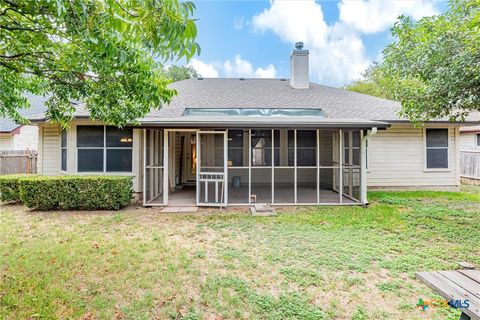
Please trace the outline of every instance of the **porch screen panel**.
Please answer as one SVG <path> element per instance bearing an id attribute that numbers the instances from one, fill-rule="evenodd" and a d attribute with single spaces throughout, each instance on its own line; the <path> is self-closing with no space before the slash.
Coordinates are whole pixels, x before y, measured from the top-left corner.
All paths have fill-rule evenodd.
<path id="1" fill-rule="evenodd" d="M 296 162 L 297 166 L 296 170 L 297 196 L 297 203 L 317 203 L 317 130 L 297 130 L 296 135 Z"/>
<path id="2" fill-rule="evenodd" d="M 272 203 L 272 167 L 273 163 L 272 154 L 273 147 L 272 138 L 273 133 L 272 130 L 251 130 L 251 136 L 250 140 L 251 150 L 251 157 L 250 161 L 251 165 L 251 194 L 252 202 L 261 203 Z"/>
<path id="3" fill-rule="evenodd" d="M 320 130 L 319 133 L 319 191 L 319 203 L 340 203 L 340 197 L 339 192 L 340 190 L 340 169 L 341 153 L 339 149 L 340 147 L 340 130 Z"/>
<path id="4" fill-rule="evenodd" d="M 238 129 L 228 130 L 228 177 L 229 181 L 228 192 L 228 200 L 230 204 L 247 204 L 249 201 L 249 179 L 248 140 L 249 134 L 248 130 Z"/>
<path id="5" fill-rule="evenodd" d="M 224 150 L 224 133 L 212 133 L 204 132 L 199 134 L 199 141 L 196 142 L 200 144 L 199 178 L 197 186 L 198 189 L 199 203 L 203 205 L 218 205 L 225 202 L 224 187 L 222 183 L 224 176 Z"/>
<path id="6" fill-rule="evenodd" d="M 343 192 L 345 202 L 359 201 L 360 181 L 360 152 L 361 134 L 360 130 L 355 130 L 351 131 L 347 131 L 343 132 L 343 143 L 342 154 L 343 164 L 342 168 Z"/>
<path id="7" fill-rule="evenodd" d="M 301 167 L 297 167 L 297 202 L 300 203 L 310 204 L 311 203 L 317 203 L 317 168 Z"/>
<path id="8" fill-rule="evenodd" d="M 145 129 L 144 144 L 145 151 L 144 152 L 145 175 L 144 188 L 144 203 L 150 205 L 163 204 L 163 178 L 164 174 L 163 149 L 163 130 L 155 129 Z"/>
<path id="9" fill-rule="evenodd" d="M 340 178 L 340 168 L 321 168 L 319 173 L 320 177 L 320 203 L 340 203 L 339 193 L 339 189 L 338 182 Z"/>
<path id="10" fill-rule="evenodd" d="M 277 130 L 274 130 L 274 148 L 275 146 L 274 159 L 273 177 L 274 197 L 273 202 L 279 204 L 291 204 L 295 203 L 295 130 L 281 129 Z"/>
<path id="11" fill-rule="evenodd" d="M 252 202 L 261 203 L 272 203 L 272 172 L 271 168 L 261 168 L 257 167 L 251 169 L 251 190 Z"/>
<path id="12" fill-rule="evenodd" d="M 228 168 L 229 187 L 228 188 L 228 198 L 229 204 L 247 204 L 249 199 L 249 174 L 248 167 L 244 168 Z"/>

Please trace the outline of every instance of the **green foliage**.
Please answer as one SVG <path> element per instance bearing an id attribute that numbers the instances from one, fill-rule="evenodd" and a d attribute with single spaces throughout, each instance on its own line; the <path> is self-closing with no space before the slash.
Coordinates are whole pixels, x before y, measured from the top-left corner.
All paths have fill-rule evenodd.
<path id="1" fill-rule="evenodd" d="M 166 68 L 165 71 L 166 76 L 173 81 L 178 81 L 197 77 L 199 76 L 197 72 L 193 67 L 187 66 L 179 66 L 173 65 Z"/>
<path id="2" fill-rule="evenodd" d="M 93 118 L 113 125 L 122 126 L 146 114 L 152 109 L 170 101 L 176 91 L 166 88 L 170 81 L 163 72 L 162 62 L 183 58 L 189 59 L 200 51 L 196 41 L 197 29 L 193 17 L 195 7 L 193 2 L 173 0 L 38 0 L 34 1 L 12 0 L 0 0 L 0 117 L 10 117 L 21 122 L 27 122 L 18 113 L 19 108 L 28 107 L 28 101 L 21 95 L 25 92 L 48 96 L 47 104 L 48 108 L 47 115 L 50 119 L 65 126 L 72 117 L 75 105 L 70 102 L 82 100 Z"/>
<path id="3" fill-rule="evenodd" d="M 32 177 L 32 175 L 20 174 L 14 174 L 10 175 L 0 175 L 0 203 L 15 203 L 20 201 L 20 196 L 19 181 L 21 178 Z"/>
<path id="4" fill-rule="evenodd" d="M 425 121 L 439 117 L 446 117 L 452 120 L 463 120 L 469 112 L 480 110 L 480 0 L 451 0 L 448 11 L 440 15 L 424 18 L 416 22 L 409 17 L 402 16 L 392 29 L 392 34 L 397 40 L 386 47 L 383 53 L 384 59 L 381 67 L 384 74 L 397 82 L 396 93 L 402 103 L 402 113 L 414 122 Z"/>
<path id="5" fill-rule="evenodd" d="M 396 94 L 395 96 L 397 83 L 394 79 L 386 77 L 376 62 L 367 69 L 363 75 L 362 79 L 357 80 L 346 86 L 344 88 L 348 90 L 373 96 L 389 99 L 395 100 L 397 99 Z"/>
<path id="6" fill-rule="evenodd" d="M 441 15 L 430 17 L 426 17 L 418 21 L 406 16 L 401 16 L 392 29 L 392 36 L 396 39 L 383 50 L 383 63 L 372 65 L 365 73 L 362 79 L 347 85 L 346 89 L 379 97 L 402 101 L 402 114 L 414 122 L 428 121 L 435 118 L 443 117 L 453 120 L 464 120 L 468 113 L 480 110 L 480 0 L 451 0 L 447 11 Z"/>
<path id="7" fill-rule="evenodd" d="M 132 184 L 131 177 L 117 176 L 59 176 L 51 177 L 43 176 L 41 177 L 20 179 L 20 198 L 27 207 L 42 210 L 117 210 L 129 204 L 132 198 Z"/>

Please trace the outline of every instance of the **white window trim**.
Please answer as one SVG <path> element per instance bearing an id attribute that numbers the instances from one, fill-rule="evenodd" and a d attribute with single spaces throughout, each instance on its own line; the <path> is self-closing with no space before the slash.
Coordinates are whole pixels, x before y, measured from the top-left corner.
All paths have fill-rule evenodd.
<path id="1" fill-rule="evenodd" d="M 79 147 L 77 142 L 76 145 L 75 151 L 76 167 L 76 173 L 80 175 L 90 175 L 94 174 L 113 175 L 121 175 L 134 176 L 134 163 L 133 140 L 133 128 L 132 131 L 132 147 L 106 147 L 106 131 L 107 125 L 77 125 L 76 128 L 77 132 L 76 137 L 77 141 L 78 142 L 78 127 L 89 126 L 103 126 L 103 147 Z M 78 149 L 86 149 L 90 150 L 95 149 L 99 149 L 103 150 L 103 171 L 90 171 L 86 172 L 86 171 L 79 172 L 78 169 Z M 106 171 L 107 163 L 107 149 L 119 149 L 117 150 L 127 149 L 132 151 L 131 155 L 132 157 L 132 166 L 131 171 Z"/>
<path id="2" fill-rule="evenodd" d="M 60 151 L 60 171 L 62 174 L 66 174 L 68 171 L 68 147 L 69 137 L 68 132 L 69 131 L 60 129 Z M 62 152 L 64 148 L 66 151 L 66 167 L 64 171 L 62 168 Z M 66 144 L 63 148 L 62 143 L 62 135 L 64 131 L 66 135 Z"/>
<path id="3" fill-rule="evenodd" d="M 422 144 L 423 152 L 423 172 L 450 172 L 452 171 L 450 158 L 451 152 L 450 150 L 452 146 L 450 145 L 452 144 L 450 140 L 451 131 L 449 127 L 424 127 L 423 130 L 423 146 Z M 427 145 L 426 141 L 427 137 L 426 132 L 429 129 L 446 129 L 447 131 L 447 168 L 428 168 L 427 165 Z"/>

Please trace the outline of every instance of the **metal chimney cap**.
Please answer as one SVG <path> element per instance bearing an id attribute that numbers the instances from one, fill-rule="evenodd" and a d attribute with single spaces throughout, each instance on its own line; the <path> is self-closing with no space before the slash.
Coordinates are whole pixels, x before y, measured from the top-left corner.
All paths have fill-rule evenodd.
<path id="1" fill-rule="evenodd" d="M 304 45 L 303 42 L 298 42 L 296 43 L 295 44 L 295 49 L 298 50 L 302 50 Z"/>

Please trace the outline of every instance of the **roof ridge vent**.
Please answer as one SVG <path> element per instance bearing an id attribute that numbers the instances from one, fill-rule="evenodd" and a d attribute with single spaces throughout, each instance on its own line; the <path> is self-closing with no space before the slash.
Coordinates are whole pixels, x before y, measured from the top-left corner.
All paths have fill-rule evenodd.
<path id="1" fill-rule="evenodd" d="M 246 79 L 243 77 L 239 77 L 240 82 L 241 81 L 244 81 Z"/>
<path id="2" fill-rule="evenodd" d="M 280 81 L 286 81 L 288 79 L 284 78 L 280 78 Z"/>
<path id="3" fill-rule="evenodd" d="M 198 79 L 196 80 L 204 80 L 204 77 L 200 76 L 196 78 Z"/>

